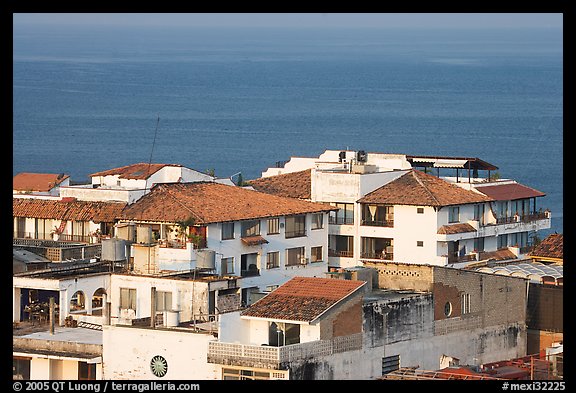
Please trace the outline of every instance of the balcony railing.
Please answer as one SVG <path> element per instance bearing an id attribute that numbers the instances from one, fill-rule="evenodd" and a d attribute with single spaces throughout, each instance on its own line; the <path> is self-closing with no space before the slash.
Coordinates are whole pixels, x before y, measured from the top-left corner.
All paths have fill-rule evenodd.
<path id="1" fill-rule="evenodd" d="M 259 276 L 260 274 L 260 273 L 259 269 L 250 269 L 246 270 L 241 270 L 241 277 L 248 277 Z"/>
<path id="2" fill-rule="evenodd" d="M 370 220 L 362 220 L 361 225 L 367 226 L 371 226 L 390 227 L 394 227 L 394 220 L 386 220 L 382 221 Z"/>
<path id="3" fill-rule="evenodd" d="M 353 257 L 353 250 L 337 250 L 329 249 L 328 251 L 328 255 L 331 257 Z"/>
<path id="4" fill-rule="evenodd" d="M 447 262 L 450 263 L 461 263 L 465 262 L 476 261 L 477 259 L 477 253 L 472 253 L 474 254 L 470 254 L 462 256 L 456 256 L 442 255 L 442 256 L 447 258 Z"/>
<path id="5" fill-rule="evenodd" d="M 285 234 L 285 238 L 289 238 L 302 237 L 306 236 L 306 230 L 304 229 L 299 229 L 301 230 L 286 231 Z"/>
<path id="6" fill-rule="evenodd" d="M 536 212 L 538 213 L 527 214 L 522 216 L 518 215 L 507 217 L 497 217 L 497 224 L 504 224 L 519 223 L 519 222 L 523 223 L 527 223 L 535 221 L 542 220 L 550 218 L 550 212 Z"/>
<path id="7" fill-rule="evenodd" d="M 88 235 L 82 235 L 60 234 L 55 237 L 52 233 L 40 233 L 17 231 L 13 231 L 13 239 L 28 239 L 51 240 L 55 240 L 68 242 L 89 243 L 101 243 L 101 237 L 92 236 Z"/>
<path id="8" fill-rule="evenodd" d="M 354 218 L 352 217 L 338 217 L 330 216 L 329 219 L 329 224 L 340 225 L 353 225 L 354 223 Z"/>
<path id="9" fill-rule="evenodd" d="M 370 259 L 389 260 L 393 260 L 393 253 L 381 252 L 377 253 L 371 252 L 361 252 L 361 258 Z"/>
<path id="10" fill-rule="evenodd" d="M 233 365 L 248 366 L 272 369 L 287 369 L 288 363 L 304 359 L 332 355 L 332 354 L 362 349 L 362 334 L 358 333 L 347 336 L 343 336 L 337 337 L 331 340 L 318 340 L 309 342 L 277 347 L 264 345 L 255 345 L 210 341 L 208 344 L 208 363 L 228 365 Z"/>

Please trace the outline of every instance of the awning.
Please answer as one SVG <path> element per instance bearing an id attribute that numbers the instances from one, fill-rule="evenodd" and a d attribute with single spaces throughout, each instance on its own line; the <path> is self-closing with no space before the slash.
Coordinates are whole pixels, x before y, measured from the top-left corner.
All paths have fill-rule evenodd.
<path id="1" fill-rule="evenodd" d="M 487 186 L 477 186 L 476 190 L 496 200 L 512 200 L 525 199 L 535 197 L 542 197 L 547 194 L 518 183 L 508 183 L 504 184 Z"/>
<path id="2" fill-rule="evenodd" d="M 249 246 L 253 246 L 263 244 L 269 243 L 268 241 L 261 236 L 260 235 L 256 235 L 256 236 L 243 237 L 241 238 L 242 242 Z"/>

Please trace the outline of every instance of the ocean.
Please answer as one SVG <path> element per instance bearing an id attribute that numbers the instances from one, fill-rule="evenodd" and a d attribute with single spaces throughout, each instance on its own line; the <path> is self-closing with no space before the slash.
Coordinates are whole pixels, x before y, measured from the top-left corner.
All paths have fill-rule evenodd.
<path id="1" fill-rule="evenodd" d="M 67 173 L 74 182 L 88 182 L 90 173 L 139 162 L 176 163 L 204 172 L 212 169 L 219 178 L 241 173 L 244 180 L 259 177 L 263 170 L 293 156 L 317 156 L 327 149 L 348 149 L 416 155 L 445 155 L 477 157 L 499 167 L 498 174 L 546 193 L 536 206 L 552 210 L 552 229 L 540 233 L 563 233 L 563 41 L 561 29 L 469 29 L 463 30 L 234 28 L 152 27 L 144 28 L 80 26 L 55 27 L 26 25 L 13 27 L 13 172 Z"/>

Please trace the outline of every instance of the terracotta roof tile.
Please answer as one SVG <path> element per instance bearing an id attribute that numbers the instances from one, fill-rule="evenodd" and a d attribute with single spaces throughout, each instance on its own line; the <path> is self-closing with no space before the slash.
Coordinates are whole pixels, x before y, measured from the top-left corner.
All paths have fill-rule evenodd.
<path id="1" fill-rule="evenodd" d="M 119 178 L 126 179 L 146 179 L 159 170 L 166 166 L 175 166 L 179 167 L 182 165 L 172 164 L 157 164 L 139 163 L 129 165 L 104 171 L 97 172 L 90 175 L 91 177 L 100 176 L 119 175 Z"/>
<path id="2" fill-rule="evenodd" d="M 503 184 L 487 186 L 477 186 L 476 189 L 486 195 L 496 200 L 513 200 L 530 198 L 535 197 L 544 197 L 546 194 L 532 188 L 516 183 L 512 184 Z"/>
<path id="3" fill-rule="evenodd" d="M 508 249 L 501 249 L 503 250 L 499 250 L 487 252 L 480 252 L 479 259 L 482 260 L 489 260 L 498 261 L 511 259 L 515 259 L 517 258 L 515 254 L 511 251 Z"/>
<path id="4" fill-rule="evenodd" d="M 34 173 L 19 173 L 13 177 L 13 189 L 19 191 L 33 191 L 46 192 L 50 190 L 61 183 L 69 177 L 68 175 L 62 174 Z"/>
<path id="5" fill-rule="evenodd" d="M 25 198 L 13 198 L 13 217 L 24 217 L 48 219 L 85 221 L 102 222 L 113 222 L 120 217 L 122 209 L 126 206 L 126 203 L 112 202 L 71 201 L 61 201 Z"/>
<path id="6" fill-rule="evenodd" d="M 301 199 L 311 199 L 311 169 L 267 177 L 264 177 L 248 181 L 247 183 L 252 186 L 255 190 L 275 195 Z"/>
<path id="7" fill-rule="evenodd" d="M 456 224 L 444 225 L 438 229 L 437 234 L 454 234 L 458 233 L 475 232 L 476 230 L 473 226 L 467 223 L 460 223 Z"/>
<path id="8" fill-rule="evenodd" d="M 559 259 L 563 259 L 563 234 L 550 234 L 539 244 L 538 244 L 530 254 L 530 256 L 537 257 L 554 258 Z"/>
<path id="9" fill-rule="evenodd" d="M 266 296 L 256 302 L 240 314 L 243 316 L 258 317 L 270 319 L 312 322 L 331 307 L 361 288 L 365 283 L 361 281 L 344 280 L 309 277 L 294 277 Z"/>
<path id="10" fill-rule="evenodd" d="M 436 206 L 436 207 L 492 201 L 493 199 L 473 191 L 466 190 L 437 177 L 412 169 L 403 175 L 368 194 L 362 198 L 357 202 L 364 203 L 370 203 L 425 206 Z"/>
<path id="11" fill-rule="evenodd" d="M 336 208 L 323 204 L 272 195 L 240 187 L 210 182 L 186 183 L 159 184 L 152 188 L 150 192 L 131 205 L 127 206 L 123 214 L 124 219 L 170 222 L 176 222 L 185 220 L 192 216 L 198 224 L 203 224 L 232 221 L 330 211 Z"/>

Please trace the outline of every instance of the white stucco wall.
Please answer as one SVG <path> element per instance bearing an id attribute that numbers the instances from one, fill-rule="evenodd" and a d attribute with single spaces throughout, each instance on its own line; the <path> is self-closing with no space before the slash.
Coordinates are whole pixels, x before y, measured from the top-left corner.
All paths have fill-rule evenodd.
<path id="1" fill-rule="evenodd" d="M 271 285 L 281 285 L 294 276 L 323 277 L 327 270 L 328 252 L 328 214 L 323 212 L 323 221 L 324 225 L 322 229 L 311 229 L 311 213 L 306 216 L 306 225 L 307 237 L 285 238 L 285 227 L 280 228 L 280 234 L 268 234 L 267 219 L 260 220 L 260 234 L 270 243 L 253 246 L 247 246 L 241 240 L 241 222 L 235 222 L 235 239 L 221 240 L 221 223 L 209 225 L 207 229 L 207 248 L 216 251 L 216 272 L 221 273 L 221 262 L 222 258 L 234 257 L 234 274 L 239 276 L 241 272 L 241 254 L 259 253 L 257 266 L 260 271 L 260 276 L 244 277 L 241 282 L 242 288 L 257 286 L 262 290 Z M 310 259 L 311 253 L 311 247 L 323 246 L 323 258 L 321 262 L 310 262 L 306 265 L 286 266 L 286 249 L 300 247 L 305 247 L 306 257 Z M 266 268 L 267 253 L 279 251 L 280 267 L 270 269 Z M 280 225 L 283 226 L 285 222 L 285 217 L 280 217 Z"/>
<path id="2" fill-rule="evenodd" d="M 178 380 L 211 380 L 220 378 L 217 365 L 207 363 L 207 356 L 208 342 L 216 339 L 211 334 L 195 333 L 190 331 L 149 329 L 120 326 L 103 326 L 103 379 L 128 380 L 136 379 L 161 381 Z M 168 365 L 166 375 L 162 378 L 156 377 L 152 372 L 150 366 L 151 359 L 157 355 L 164 357 Z"/>

